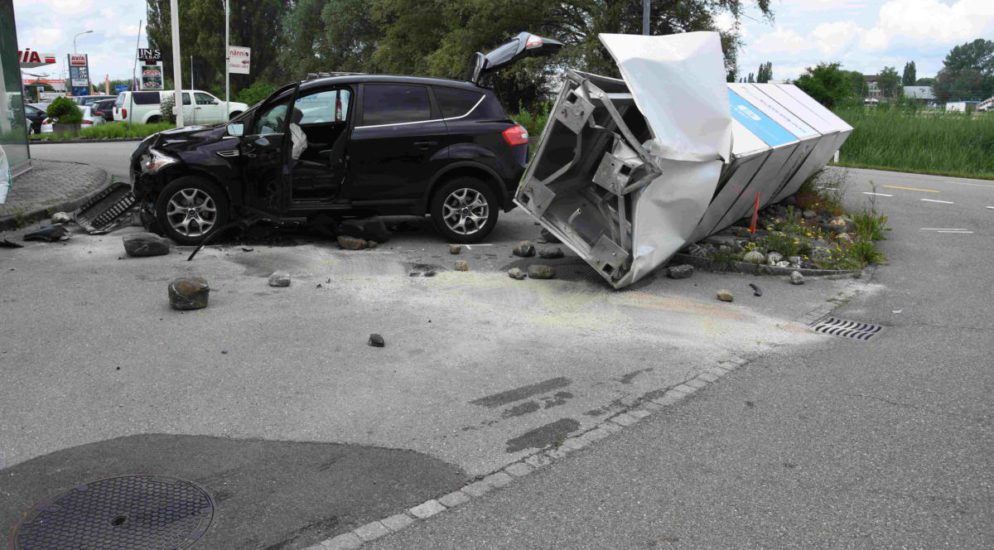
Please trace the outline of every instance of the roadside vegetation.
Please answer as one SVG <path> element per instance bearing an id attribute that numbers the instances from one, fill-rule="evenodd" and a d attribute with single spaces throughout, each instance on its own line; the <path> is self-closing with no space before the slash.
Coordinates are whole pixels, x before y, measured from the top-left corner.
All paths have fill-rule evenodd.
<path id="1" fill-rule="evenodd" d="M 34 134 L 30 136 L 32 141 L 45 141 L 49 142 L 68 141 L 114 139 L 140 139 L 161 131 L 173 128 L 175 125 L 168 122 L 149 124 L 133 124 L 129 126 L 126 122 L 113 122 L 82 129 L 77 135 L 57 133 L 45 134 Z"/>

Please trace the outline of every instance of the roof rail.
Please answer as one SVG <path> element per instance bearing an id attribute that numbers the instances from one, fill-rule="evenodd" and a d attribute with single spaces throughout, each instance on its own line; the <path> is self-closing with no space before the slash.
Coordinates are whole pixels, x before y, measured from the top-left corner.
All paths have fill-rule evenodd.
<path id="1" fill-rule="evenodd" d="M 323 78 L 359 75 L 363 75 L 368 73 L 352 72 L 316 72 L 314 73 L 308 73 L 305 80 L 311 80 Z"/>

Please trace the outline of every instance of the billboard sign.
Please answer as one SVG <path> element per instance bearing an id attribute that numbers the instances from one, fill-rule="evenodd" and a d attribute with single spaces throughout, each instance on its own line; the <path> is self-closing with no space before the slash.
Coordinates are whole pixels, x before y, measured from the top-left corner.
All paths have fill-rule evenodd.
<path id="1" fill-rule="evenodd" d="M 163 90 L 163 67 L 161 62 L 154 64 L 143 64 L 141 67 L 140 90 Z"/>
<path id="2" fill-rule="evenodd" d="M 56 63 L 56 54 L 42 53 L 26 48 L 26 49 L 18 51 L 18 59 L 22 68 L 32 68 Z"/>
<path id="3" fill-rule="evenodd" d="M 138 59 L 148 64 L 153 64 L 162 61 L 162 57 L 161 50 L 149 48 L 138 48 L 137 53 L 137 59 Z"/>
<path id="4" fill-rule="evenodd" d="M 74 67 L 87 67 L 87 54 L 69 54 L 69 66 Z"/>
<path id="5" fill-rule="evenodd" d="M 88 69 L 88 59 L 86 54 L 68 54 L 69 76 L 69 80 L 68 85 L 71 89 L 72 96 L 82 96 L 89 95 L 90 81 Z"/>
<path id="6" fill-rule="evenodd" d="M 230 73 L 237 74 L 250 74 L 251 47 L 229 46 L 228 53 L 228 69 Z"/>

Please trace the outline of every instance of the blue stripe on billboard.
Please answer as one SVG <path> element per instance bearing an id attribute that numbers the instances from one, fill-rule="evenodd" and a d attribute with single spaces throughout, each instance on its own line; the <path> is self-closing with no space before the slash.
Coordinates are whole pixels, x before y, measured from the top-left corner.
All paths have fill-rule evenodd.
<path id="1" fill-rule="evenodd" d="M 731 114 L 735 119 L 768 145 L 774 147 L 798 141 L 792 134 L 764 113 L 733 91 L 729 89 L 729 98 L 731 106 Z"/>

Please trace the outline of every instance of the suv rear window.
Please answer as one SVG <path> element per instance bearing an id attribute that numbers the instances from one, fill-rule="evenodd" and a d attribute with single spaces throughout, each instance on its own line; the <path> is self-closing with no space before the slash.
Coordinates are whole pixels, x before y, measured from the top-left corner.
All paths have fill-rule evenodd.
<path id="1" fill-rule="evenodd" d="M 362 116 L 364 125 L 378 125 L 425 121 L 430 119 L 431 111 L 427 88 L 423 86 L 384 84 L 366 84 L 363 93 L 363 111 Z"/>
<path id="2" fill-rule="evenodd" d="M 468 114 L 477 104 L 483 96 L 482 93 L 454 88 L 444 87 L 434 87 L 435 97 L 444 118 L 451 118 L 460 117 Z"/>
<path id="3" fill-rule="evenodd" d="M 133 92 L 132 95 L 134 104 L 143 105 L 160 104 L 160 96 L 159 92 L 150 92 Z"/>

